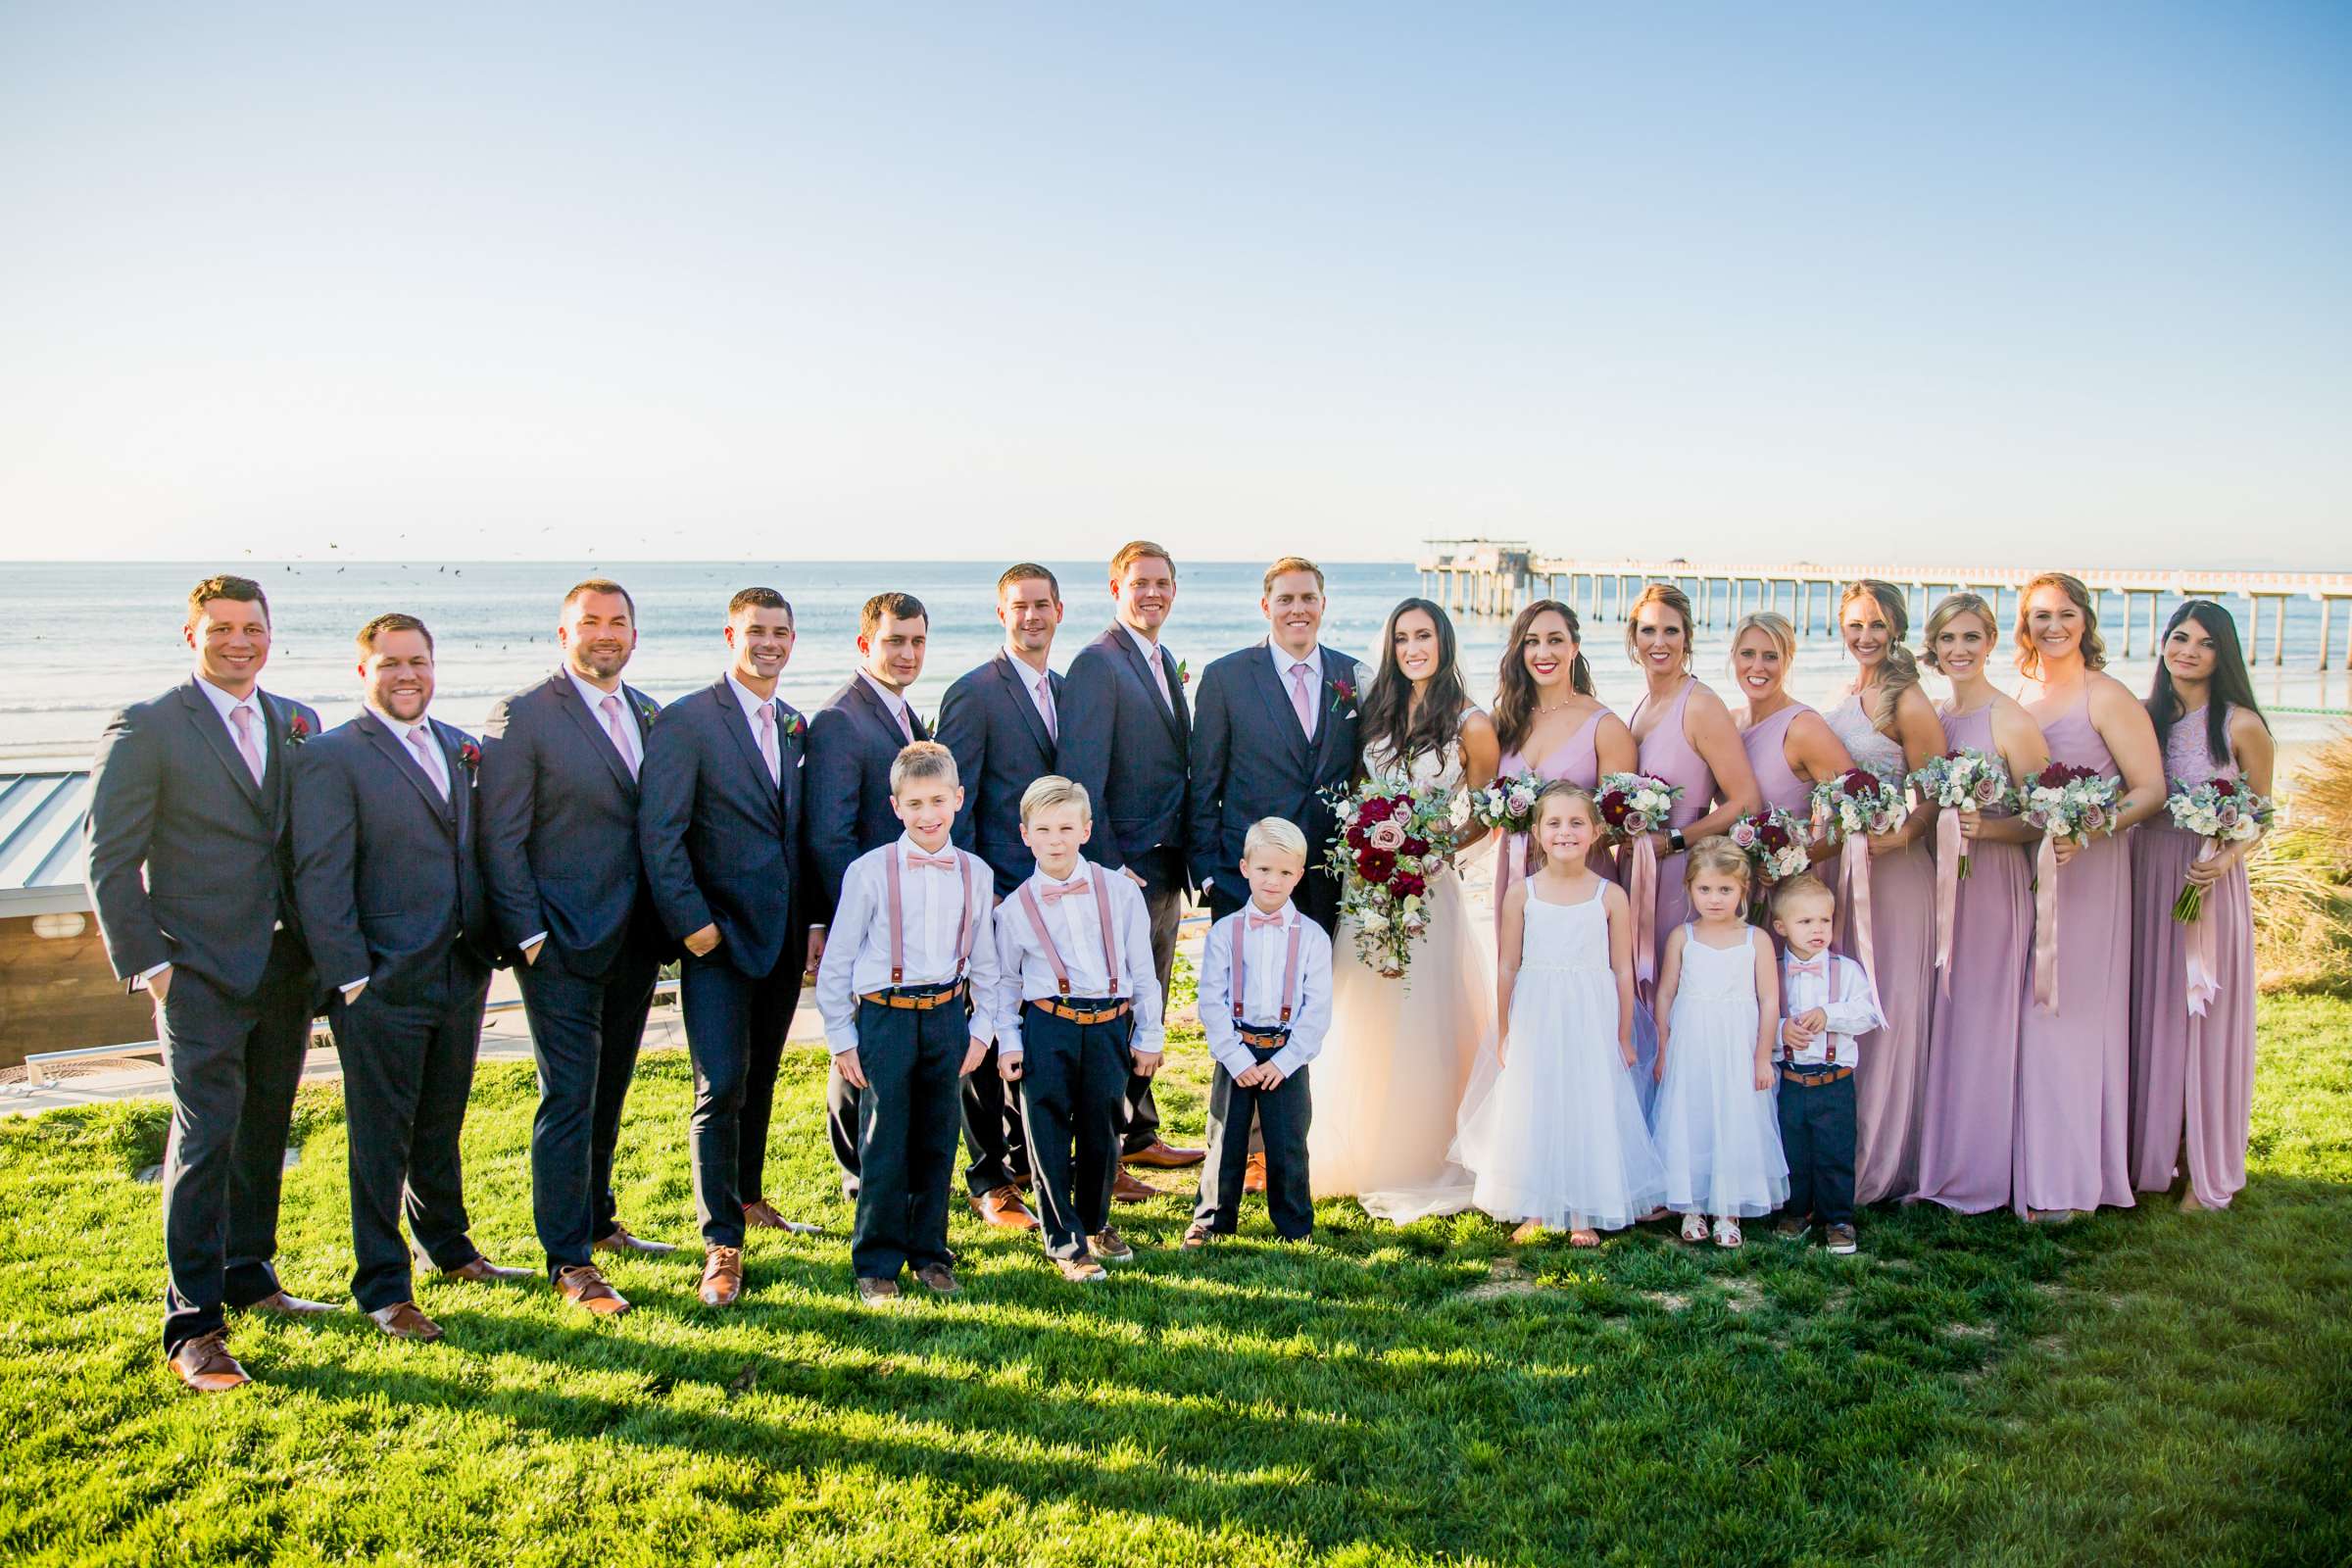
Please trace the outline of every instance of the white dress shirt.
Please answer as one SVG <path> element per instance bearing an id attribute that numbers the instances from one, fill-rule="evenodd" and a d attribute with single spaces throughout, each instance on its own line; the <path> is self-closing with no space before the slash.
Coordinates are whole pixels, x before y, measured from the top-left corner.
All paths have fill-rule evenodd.
<path id="1" fill-rule="evenodd" d="M 764 708 L 775 709 L 774 699 L 763 699 L 743 684 L 731 670 L 724 676 L 729 688 L 741 708 L 757 746 L 760 732 L 760 710 Z M 783 738 L 783 714 L 778 708 L 775 711 L 777 754 L 775 765 L 771 771 L 771 782 L 781 785 Z"/>
<path id="2" fill-rule="evenodd" d="M 231 713 L 240 708 L 251 713 L 251 734 L 263 760 L 263 781 L 267 781 L 269 765 L 268 711 L 261 702 L 258 685 L 252 693 L 240 699 L 220 688 L 199 672 L 195 678 L 197 689 L 207 698 L 220 715 L 233 748 L 237 741 L 237 728 Z"/>
<path id="3" fill-rule="evenodd" d="M 894 692 L 862 668 L 858 671 L 858 676 L 883 702 L 904 734 L 911 737 L 912 729 L 910 709 L 902 693 Z"/>
<path id="4" fill-rule="evenodd" d="M 1270 1060 L 1287 1080 L 1316 1056 L 1330 1025 L 1333 1000 L 1333 962 L 1330 937 L 1290 903 L 1284 904 L 1282 924 L 1250 926 L 1249 916 L 1258 912 L 1254 901 L 1211 925 L 1198 975 L 1199 1016 L 1212 1058 L 1232 1076 L 1249 1069 L 1257 1060 L 1238 1037 L 1232 998 L 1232 943 L 1244 940 L 1245 985 L 1242 1025 L 1256 1033 L 1280 1029 L 1291 929 L 1300 932 L 1297 993 L 1290 998 L 1289 1041 Z"/>
<path id="5" fill-rule="evenodd" d="M 628 760 L 632 775 L 641 771 L 645 753 L 640 719 L 626 691 L 616 682 L 613 692 L 608 693 L 582 678 L 567 662 L 563 666 L 573 687 L 587 708 L 592 721 L 599 733 L 610 737 L 611 731 L 603 705 L 608 696 L 617 699 L 622 716 L 621 729 L 629 749 Z"/>
<path id="6" fill-rule="evenodd" d="M 1829 1048 L 1834 1041 L 1837 1047 L 1835 1066 L 1853 1066 L 1857 1059 L 1856 1037 L 1882 1027 L 1886 1019 L 1866 971 L 1852 958 L 1826 951 L 1813 961 L 1822 966 L 1820 972 L 1799 968 L 1793 956 L 1784 955 L 1781 967 L 1783 1018 L 1792 1018 L 1819 1006 L 1825 1010 L 1825 1029 L 1805 1050 L 1791 1053 L 1783 1044 L 1775 1054 L 1797 1068 L 1831 1065 Z M 1838 1000 L 1832 1002 L 1832 976 L 1836 977 Z"/>
<path id="7" fill-rule="evenodd" d="M 1050 736 L 1058 737 L 1057 714 L 1052 705 L 1050 668 L 1042 671 L 1031 664 L 1017 652 L 1008 647 L 1006 653 L 1013 669 L 1027 691 L 1031 702 Z"/>
<path id="8" fill-rule="evenodd" d="M 1151 671 L 1159 694 L 1172 713 L 1175 708 L 1166 667 L 1162 662 L 1160 646 L 1157 642 L 1121 621 L 1122 628 L 1137 646 Z"/>
<path id="9" fill-rule="evenodd" d="M 837 1055 L 856 1049 L 859 997 L 892 987 L 887 856 L 901 858 L 903 988 L 946 985 L 957 979 L 959 915 L 967 906 L 972 939 L 968 975 L 977 1004 L 969 1024 L 970 1037 L 986 1041 L 994 1037 L 989 1002 L 998 985 L 997 947 L 992 923 L 993 872 L 977 858 L 943 844 L 940 854 L 955 854 L 958 864 L 948 870 L 910 864 L 908 856 L 924 853 L 905 835 L 860 857 L 847 870 L 817 976 L 817 1001 L 830 1051 Z"/>
<path id="10" fill-rule="evenodd" d="M 1054 879 L 1040 869 L 1025 886 L 1037 897 L 1039 910 L 1070 978 L 1070 996 L 1085 998 L 1131 998 L 1136 1024 L 1130 1051 L 1157 1054 L 1164 1046 L 1163 1004 L 1153 960 L 1149 912 L 1141 892 L 1128 877 L 1080 858 L 1067 879 Z M 1020 1030 L 1022 1002 L 1059 997 L 1059 980 L 1017 891 L 997 908 L 998 982 L 994 995 L 995 1035 L 1001 1059 L 1021 1057 L 1025 1050 Z M 1107 976 L 1094 888 L 1106 891 L 1120 974 Z M 1083 879 L 1089 886 L 1049 905 L 1042 890 L 1068 887 Z"/>
<path id="11" fill-rule="evenodd" d="M 428 717 L 422 714 L 414 720 L 400 720 L 370 705 L 368 710 L 384 725 L 403 754 L 424 771 L 438 785 L 442 801 L 449 801 L 452 785 L 448 761 L 438 735 L 431 728 Z M 422 756 L 411 735 L 422 730 L 423 739 Z"/>
<path id="12" fill-rule="evenodd" d="M 1305 735 L 1311 742 L 1318 732 L 1322 710 L 1325 706 L 1322 656 L 1320 644 L 1313 645 L 1303 658 L 1294 656 L 1269 637 L 1268 646 L 1280 685 L 1287 703 L 1293 692 L 1293 667 L 1299 664 L 1306 665 L 1307 720 Z"/>

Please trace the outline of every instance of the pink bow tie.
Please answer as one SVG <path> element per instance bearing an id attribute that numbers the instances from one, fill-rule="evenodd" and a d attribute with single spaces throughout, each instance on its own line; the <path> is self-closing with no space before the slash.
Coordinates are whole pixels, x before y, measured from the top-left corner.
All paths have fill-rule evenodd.
<path id="1" fill-rule="evenodd" d="M 907 863 L 914 868 L 926 867 L 952 871 L 956 868 L 957 861 L 956 853 L 952 850 L 943 852 L 935 856 L 926 855 L 918 851 L 909 850 L 906 855 Z"/>
<path id="2" fill-rule="evenodd" d="M 1064 885 L 1042 884 L 1039 896 L 1044 904 L 1050 906 L 1055 905 L 1062 899 L 1091 890 L 1091 881 L 1085 877 L 1080 877 Z"/>
<path id="3" fill-rule="evenodd" d="M 1801 961 L 1791 958 L 1788 960 L 1788 971 L 1792 974 L 1825 975 L 1827 966 L 1827 957 L 1824 956 L 1808 961 Z"/>
<path id="4" fill-rule="evenodd" d="M 1262 913 L 1252 909 L 1248 917 L 1248 923 L 1250 928 L 1265 926 L 1279 926 L 1286 923 L 1286 912 L 1280 911 L 1273 913 Z"/>

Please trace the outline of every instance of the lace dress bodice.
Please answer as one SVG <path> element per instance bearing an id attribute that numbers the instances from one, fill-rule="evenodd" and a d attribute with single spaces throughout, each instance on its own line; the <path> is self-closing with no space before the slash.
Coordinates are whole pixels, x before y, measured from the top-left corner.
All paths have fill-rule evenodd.
<path id="1" fill-rule="evenodd" d="M 1825 719 L 1845 747 L 1857 765 L 1885 779 L 1901 777 L 1906 771 L 1906 760 L 1901 744 L 1877 730 L 1864 707 L 1864 694 L 1854 693 L 1824 714 Z"/>
<path id="2" fill-rule="evenodd" d="M 1385 740 L 1375 740 L 1363 749 L 1362 760 L 1365 774 L 1371 778 L 1404 777 L 1415 790 L 1432 789 L 1457 795 L 1462 789 L 1464 774 L 1462 751 L 1458 735 L 1449 740 L 1442 753 L 1421 753 L 1413 757 L 1410 768 L 1398 767 L 1394 752 Z"/>
<path id="3" fill-rule="evenodd" d="M 2235 779 L 2240 771 L 2234 759 L 2215 761 L 2208 744 L 2208 706 L 2201 706 L 2176 719 L 2167 737 L 2166 752 L 2166 778 L 2170 781 L 2193 786 L 2210 781 Z"/>

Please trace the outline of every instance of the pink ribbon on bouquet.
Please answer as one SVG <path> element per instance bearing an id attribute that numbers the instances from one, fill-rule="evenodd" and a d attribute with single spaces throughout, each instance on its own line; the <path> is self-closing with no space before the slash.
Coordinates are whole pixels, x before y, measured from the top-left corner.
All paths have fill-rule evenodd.
<path id="1" fill-rule="evenodd" d="M 1645 991 L 1654 981 L 1655 952 L 1656 898 L 1659 869 L 1655 847 L 1646 833 L 1635 840 L 1631 848 L 1631 871 L 1628 892 L 1633 913 L 1633 938 L 1637 985 Z"/>
<path id="2" fill-rule="evenodd" d="M 1943 995 L 1949 995 L 1951 958 L 1956 913 L 1958 865 L 1967 849 L 1960 819 L 1960 808 L 1942 809 L 1936 824 L 1936 964 L 1939 972 L 1939 986 Z"/>
<path id="3" fill-rule="evenodd" d="M 2185 991 L 2187 1010 L 2191 1017 L 2202 1017 L 2220 991 L 2216 946 L 2216 929 L 2210 906 L 2213 887 L 2209 885 L 2200 901 L 2196 918 L 2187 925 L 2185 950 Z M 2219 848 L 2212 840 L 2204 840 L 2196 858 L 2198 863 L 2215 858 Z"/>
<path id="4" fill-rule="evenodd" d="M 2057 880 L 2059 869 L 2055 850 L 2055 835 L 2044 833 L 2037 851 L 2034 893 L 2035 924 L 2033 947 L 2033 982 L 2034 1003 L 2045 1013 L 2055 1014 L 2058 1010 L 2057 957 L 2058 954 Z"/>
<path id="5" fill-rule="evenodd" d="M 1852 936 L 1851 946 L 1875 992 L 1877 983 L 1871 900 L 1872 857 L 1869 839 L 1856 833 L 1845 838 L 1839 858 L 1838 881 L 1843 894 L 1837 907 L 1837 920 L 1840 936 L 1850 929 Z"/>

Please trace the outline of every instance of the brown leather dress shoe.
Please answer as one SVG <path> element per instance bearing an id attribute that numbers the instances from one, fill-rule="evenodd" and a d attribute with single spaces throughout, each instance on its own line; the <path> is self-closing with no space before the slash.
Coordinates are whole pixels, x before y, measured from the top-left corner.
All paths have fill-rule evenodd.
<path id="1" fill-rule="evenodd" d="M 759 1198 L 743 1204 L 743 1218 L 746 1228 L 786 1230 L 790 1227 L 779 1211 L 763 1198 Z"/>
<path id="2" fill-rule="evenodd" d="M 1039 1221 L 1023 1200 L 1019 1189 L 1007 1183 L 968 1200 L 973 1211 L 989 1225 L 1025 1231 L 1038 1229 Z"/>
<path id="3" fill-rule="evenodd" d="M 957 1294 L 960 1287 L 951 1267 L 942 1263 L 927 1263 L 913 1269 L 914 1278 L 937 1296 L 950 1296 Z"/>
<path id="4" fill-rule="evenodd" d="M 185 1341 L 169 1357 L 170 1370 L 188 1388 L 199 1393 L 226 1392 L 250 1383 L 251 1378 L 226 1348 L 226 1330 L 222 1329 Z"/>
<path id="5" fill-rule="evenodd" d="M 481 1283 L 525 1281 L 534 1277 L 534 1270 L 515 1267 L 503 1267 L 490 1262 L 486 1257 L 479 1255 L 458 1268 L 438 1270 L 440 1277 L 446 1280 Z"/>
<path id="6" fill-rule="evenodd" d="M 606 1279 L 598 1269 L 590 1264 L 561 1268 L 555 1279 L 555 1287 L 567 1302 L 581 1307 L 597 1315 L 616 1316 L 628 1311 L 631 1305 Z"/>
<path id="7" fill-rule="evenodd" d="M 1107 1274 L 1103 1267 L 1090 1256 L 1074 1258 L 1058 1258 L 1053 1259 L 1064 1280 L 1073 1283 L 1100 1283 L 1107 1279 Z"/>
<path id="8" fill-rule="evenodd" d="M 1205 1155 L 1205 1150 L 1174 1148 L 1161 1141 L 1154 1141 L 1152 1145 L 1143 1150 L 1123 1155 L 1123 1163 L 1158 1169 L 1175 1169 L 1191 1167 L 1201 1163 Z"/>
<path id="9" fill-rule="evenodd" d="M 1201 1250 L 1213 1245 L 1216 1239 L 1215 1234 L 1208 1224 L 1196 1222 L 1187 1229 L 1181 1244 L 1183 1250 Z"/>
<path id="10" fill-rule="evenodd" d="M 857 1280 L 857 1293 L 860 1301 L 867 1304 L 878 1304 L 894 1300 L 900 1297 L 900 1287 L 895 1279 L 859 1276 Z"/>
<path id="11" fill-rule="evenodd" d="M 1126 1202 L 1147 1201 L 1165 1195 L 1161 1190 L 1149 1185 L 1121 1168 L 1114 1181 L 1113 1196 L 1117 1201 Z"/>
<path id="12" fill-rule="evenodd" d="M 338 1310 L 335 1304 L 300 1298 L 281 1290 L 247 1305 L 244 1310 L 293 1317 L 305 1317 L 330 1313 Z"/>
<path id="13" fill-rule="evenodd" d="M 740 1297 L 742 1286 L 742 1250 L 736 1248 L 712 1247 L 708 1250 L 705 1270 L 700 1289 L 700 1297 L 706 1305 L 720 1307 L 734 1304 Z"/>
<path id="14" fill-rule="evenodd" d="M 1266 1157 L 1263 1152 L 1249 1154 L 1246 1162 L 1243 1186 L 1244 1192 L 1250 1194 L 1263 1194 L 1267 1187 Z"/>
<path id="15" fill-rule="evenodd" d="M 428 1343 L 442 1339 L 444 1331 L 418 1309 L 413 1301 L 403 1301 L 370 1311 L 367 1314 L 386 1336 L 396 1339 Z"/>
<path id="16" fill-rule="evenodd" d="M 1101 1261 L 1106 1263 L 1121 1263 L 1132 1261 L 1135 1256 L 1134 1249 L 1112 1228 L 1107 1227 L 1102 1231 L 1087 1239 L 1090 1250 Z"/>
<path id="17" fill-rule="evenodd" d="M 679 1250 L 676 1245 L 652 1241 L 635 1236 L 623 1225 L 616 1223 L 612 1233 L 593 1242 L 593 1250 L 613 1252 L 631 1252 L 655 1255 L 673 1253 Z"/>

